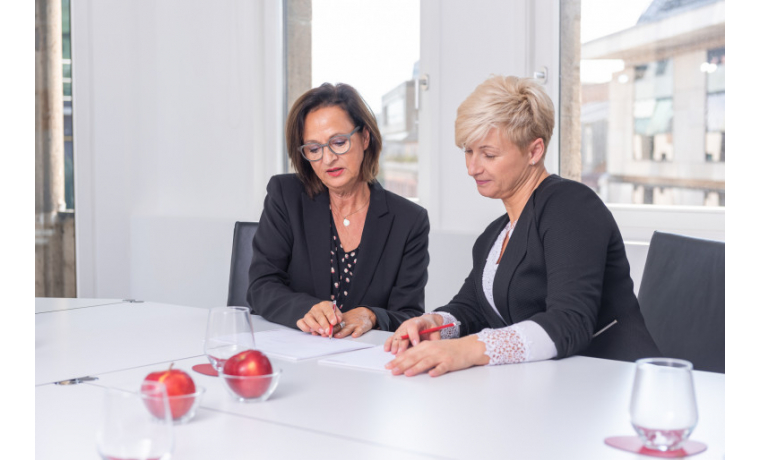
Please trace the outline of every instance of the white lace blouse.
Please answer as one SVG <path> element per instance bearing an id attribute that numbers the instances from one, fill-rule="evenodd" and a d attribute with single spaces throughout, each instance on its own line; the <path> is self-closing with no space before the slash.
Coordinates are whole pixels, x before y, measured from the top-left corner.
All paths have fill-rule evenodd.
<path id="1" fill-rule="evenodd" d="M 485 328 L 477 334 L 477 339 L 486 345 L 486 355 L 490 358 L 489 365 L 493 365 L 545 360 L 556 357 L 557 353 L 556 346 L 544 329 L 533 321 L 527 320 L 503 328 L 495 329 Z M 488 255 L 483 272 L 482 282 L 485 295 L 489 303 L 496 313 L 501 316 L 495 305 L 493 297 L 493 285 L 503 242 L 507 235 L 511 236 L 518 221 L 508 223 L 495 242 Z M 457 338 L 460 334 L 459 326 L 441 330 L 441 339 Z M 438 311 L 426 314 L 437 314 L 442 316 L 444 324 L 457 323 L 456 317 L 447 312 Z"/>

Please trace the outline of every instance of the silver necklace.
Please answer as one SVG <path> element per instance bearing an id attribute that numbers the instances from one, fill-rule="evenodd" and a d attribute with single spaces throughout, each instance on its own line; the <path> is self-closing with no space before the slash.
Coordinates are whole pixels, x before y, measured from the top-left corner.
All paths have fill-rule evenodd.
<path id="1" fill-rule="evenodd" d="M 359 208 L 352 212 L 344 216 L 341 217 L 343 217 L 343 221 L 342 222 L 345 227 L 349 226 L 351 222 L 348 219 L 348 217 L 360 211 L 369 204 L 369 198 L 366 203 Z M 331 211 L 332 209 L 332 205 L 330 205 Z M 340 213 L 337 214 L 340 216 Z"/>

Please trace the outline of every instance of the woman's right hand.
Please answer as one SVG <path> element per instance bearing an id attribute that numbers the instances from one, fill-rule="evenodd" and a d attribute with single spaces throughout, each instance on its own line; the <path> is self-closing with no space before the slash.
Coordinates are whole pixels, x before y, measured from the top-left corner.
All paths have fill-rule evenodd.
<path id="1" fill-rule="evenodd" d="M 421 316 L 409 319 L 401 324 L 393 335 L 387 339 L 384 345 L 384 349 L 386 352 L 390 351 L 393 355 L 404 352 L 410 345 L 415 346 L 419 344 L 420 340 L 440 340 L 441 336 L 440 330 L 425 335 L 425 337 L 421 337 L 419 332 L 423 330 L 443 325 L 443 316 L 436 314 L 426 314 Z M 409 339 L 401 339 L 405 335 L 409 335 Z"/>
<path id="2" fill-rule="evenodd" d="M 298 320 L 296 324 L 298 328 L 305 332 L 315 335 L 321 335 L 327 337 L 330 331 L 330 324 L 334 327 L 342 321 L 342 315 L 339 309 L 334 307 L 333 301 L 322 301 L 312 307 L 310 311 L 306 313 L 304 317 Z"/>

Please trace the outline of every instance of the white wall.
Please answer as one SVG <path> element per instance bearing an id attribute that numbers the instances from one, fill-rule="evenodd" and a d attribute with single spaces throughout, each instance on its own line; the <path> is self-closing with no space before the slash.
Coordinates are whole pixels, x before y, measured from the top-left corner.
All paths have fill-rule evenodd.
<path id="1" fill-rule="evenodd" d="M 254 2 L 239 0 L 212 2 L 197 0 L 128 1 L 79 0 L 72 3 L 74 73 L 73 77 L 78 279 L 79 297 L 137 298 L 199 306 L 224 305 L 226 298 L 233 225 L 236 220 L 259 220 L 268 176 L 280 172 L 283 116 L 282 5 L 280 1 Z"/>

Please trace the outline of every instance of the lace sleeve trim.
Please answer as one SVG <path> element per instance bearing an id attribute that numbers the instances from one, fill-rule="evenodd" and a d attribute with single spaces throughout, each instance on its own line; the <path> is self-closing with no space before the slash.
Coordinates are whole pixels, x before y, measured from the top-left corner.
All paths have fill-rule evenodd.
<path id="1" fill-rule="evenodd" d="M 557 350 L 555 344 L 544 329 L 534 321 L 526 320 L 504 328 L 496 329 L 485 329 L 477 334 L 478 340 L 486 344 L 486 354 L 490 359 L 489 365 L 494 365 L 551 359 L 557 357 Z"/>
<path id="2" fill-rule="evenodd" d="M 456 338 L 460 337 L 460 326 L 458 325 L 458 321 L 455 316 L 447 312 L 441 311 L 435 311 L 437 312 L 425 313 L 425 315 L 431 315 L 435 314 L 440 315 L 443 319 L 443 324 L 455 323 L 456 325 L 454 327 L 443 329 L 441 331 L 441 339 L 449 339 Z"/>
<path id="3" fill-rule="evenodd" d="M 486 354 L 490 360 L 488 365 L 495 365 L 517 363 L 528 361 L 529 355 L 529 345 L 526 341 L 521 329 L 518 324 L 515 324 L 504 328 L 496 329 L 491 329 L 487 328 L 477 333 L 478 340 L 484 343 L 486 347 Z"/>

